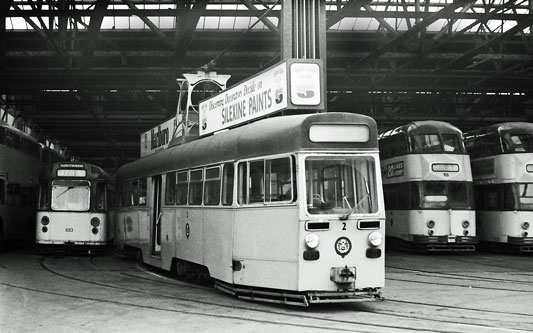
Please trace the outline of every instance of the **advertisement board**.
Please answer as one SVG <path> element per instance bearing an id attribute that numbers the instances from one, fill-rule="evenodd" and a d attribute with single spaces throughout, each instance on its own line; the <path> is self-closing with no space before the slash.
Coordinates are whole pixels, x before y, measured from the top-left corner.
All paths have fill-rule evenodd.
<path id="1" fill-rule="evenodd" d="M 321 68 L 320 60 L 306 61 L 291 60 L 280 63 L 230 88 L 199 103 L 200 116 L 199 133 L 202 136 L 233 127 L 291 108 L 299 109 L 303 107 L 313 110 L 324 109 Z"/>

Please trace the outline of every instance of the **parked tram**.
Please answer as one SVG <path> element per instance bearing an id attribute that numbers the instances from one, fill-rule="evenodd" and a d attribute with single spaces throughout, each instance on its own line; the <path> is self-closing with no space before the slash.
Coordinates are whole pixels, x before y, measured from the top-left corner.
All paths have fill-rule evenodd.
<path id="1" fill-rule="evenodd" d="M 533 221 L 533 123 L 512 122 L 490 125 L 465 134 L 466 146 L 471 155 L 471 159 L 476 203 L 478 231 L 480 240 L 485 247 L 496 250 L 509 250 L 521 252 L 533 252 L 533 237 L 529 233 L 530 226 Z"/>
<path id="2" fill-rule="evenodd" d="M 436 121 L 416 121 L 380 134 L 379 141 L 383 183 L 386 210 L 387 234 L 392 244 L 402 248 L 432 252 L 437 251 L 474 251 L 479 240 L 476 234 L 475 216 L 472 177 L 469 157 L 465 149 L 461 131 L 448 123 Z"/>
<path id="3" fill-rule="evenodd" d="M 114 189 L 111 177 L 100 167 L 88 163 L 76 162 L 59 162 L 48 166 L 42 171 L 39 182 L 39 197 L 36 224 L 36 242 L 41 252 L 84 252 L 88 253 L 103 252 L 111 247 L 114 237 L 114 224 L 108 213 L 109 204 L 114 198 Z"/>
<path id="4" fill-rule="evenodd" d="M 384 213 L 375 120 L 366 116 L 344 113 L 324 113 L 269 118 L 184 144 L 171 143 L 168 148 L 122 167 L 116 173 L 119 206 L 117 212 L 117 246 L 122 251 L 136 252 L 144 263 L 176 273 L 179 278 L 209 278 L 218 289 L 244 299 L 309 306 L 314 303 L 349 302 L 380 299 L 380 288 L 384 286 Z"/>
<path id="5" fill-rule="evenodd" d="M 35 216 L 35 196 L 39 173 L 42 167 L 40 159 L 40 146 L 36 139 L 22 131 L 4 122 L 0 122 L 0 251 L 8 244 L 27 242 L 33 238 L 33 223 Z"/>

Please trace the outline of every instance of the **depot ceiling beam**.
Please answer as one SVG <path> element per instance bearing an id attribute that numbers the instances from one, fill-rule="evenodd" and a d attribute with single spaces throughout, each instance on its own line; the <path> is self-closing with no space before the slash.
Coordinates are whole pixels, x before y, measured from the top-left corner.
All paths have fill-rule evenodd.
<path id="1" fill-rule="evenodd" d="M 371 3 L 371 0 L 351 0 L 343 6 L 342 9 L 338 10 L 326 18 L 326 29 L 328 29 L 346 17 L 350 17 L 359 15 L 361 11 L 361 8 Z"/>
<path id="2" fill-rule="evenodd" d="M 262 17 L 262 16 L 268 9 L 266 10 L 261 10 L 262 14 L 261 14 L 257 16 L 261 21 L 266 26 L 277 35 L 279 36 L 280 32 L 277 26 L 272 23 L 268 17 Z M 256 12 L 260 10 L 253 4 L 251 0 L 241 0 L 244 5 L 250 10 Z"/>
<path id="3" fill-rule="evenodd" d="M 413 37 L 420 32 L 439 19 L 448 17 L 449 14 L 454 12 L 458 8 L 467 6 L 474 2 L 474 0 L 458 0 L 444 7 L 439 11 L 432 14 L 425 19 L 416 24 L 410 29 L 383 45 L 373 52 L 372 52 L 357 62 L 349 66 L 347 70 L 352 71 L 367 64 L 376 60 L 387 51 L 401 43 L 403 43 L 408 39 Z"/>
<path id="4" fill-rule="evenodd" d="M 136 5 L 129 0 L 121 0 L 133 11 L 133 15 L 138 16 L 147 26 L 169 46 L 173 49 L 174 46 L 167 36 L 142 12 L 136 7 Z"/>
<path id="5" fill-rule="evenodd" d="M 92 58 L 97 39 L 100 32 L 102 22 L 107 10 L 110 0 L 97 0 L 95 7 L 92 12 L 92 13 L 88 29 L 88 33 L 85 42 L 85 46 L 83 52 L 84 60 L 82 64 L 84 68 L 89 68 L 90 59 Z"/>
<path id="6" fill-rule="evenodd" d="M 533 24 L 533 15 L 529 15 L 529 16 L 518 22 L 513 28 L 509 29 L 505 32 L 489 40 L 468 52 L 467 52 L 460 57 L 456 59 L 449 62 L 435 70 L 435 73 L 440 73 L 451 68 L 456 65 L 464 62 L 470 59 L 479 54 L 496 43 L 501 41 L 520 32 L 532 24 Z"/>

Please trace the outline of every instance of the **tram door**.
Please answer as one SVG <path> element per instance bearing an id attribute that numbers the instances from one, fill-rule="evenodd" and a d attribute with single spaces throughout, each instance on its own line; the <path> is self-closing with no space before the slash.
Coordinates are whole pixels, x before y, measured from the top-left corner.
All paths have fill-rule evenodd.
<path id="1" fill-rule="evenodd" d="M 152 178 L 153 197 L 152 210 L 152 254 L 160 254 L 161 250 L 161 221 L 162 215 L 161 208 L 162 176 L 159 175 Z"/>

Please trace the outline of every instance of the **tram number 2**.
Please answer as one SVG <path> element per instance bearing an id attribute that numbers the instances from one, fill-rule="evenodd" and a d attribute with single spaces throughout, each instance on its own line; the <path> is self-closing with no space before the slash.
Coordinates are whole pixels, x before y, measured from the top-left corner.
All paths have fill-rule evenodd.
<path id="1" fill-rule="evenodd" d="M 65 231 L 68 232 L 72 232 L 75 230 L 72 228 L 66 228 Z"/>
<path id="2" fill-rule="evenodd" d="M 346 230 L 346 223 L 344 222 L 341 224 L 343 225 L 342 230 Z"/>

